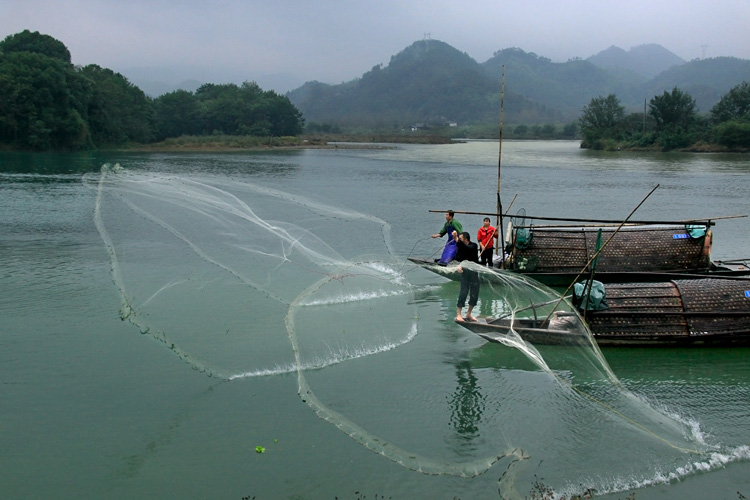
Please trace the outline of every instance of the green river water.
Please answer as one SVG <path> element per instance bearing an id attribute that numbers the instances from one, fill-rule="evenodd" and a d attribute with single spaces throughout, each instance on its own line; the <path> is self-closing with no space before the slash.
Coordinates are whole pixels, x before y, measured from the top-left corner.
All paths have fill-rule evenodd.
<path id="1" fill-rule="evenodd" d="M 444 241 L 429 238 L 442 227 L 443 215 L 428 210 L 494 211 L 497 183 L 498 144 L 482 141 L 448 145 L 230 153 L 169 153 L 0 154 L 0 498 L 319 499 L 450 499 L 541 498 L 540 489 L 559 499 L 592 489 L 596 498 L 731 499 L 750 497 L 750 348 L 651 349 L 596 349 L 571 352 L 539 347 L 549 371 L 534 363 L 525 351 L 487 342 L 452 322 L 459 285 L 411 265 L 406 257 L 437 255 Z M 573 141 L 507 142 L 502 153 L 502 203 L 535 215 L 624 219 L 657 183 L 659 187 L 637 212 L 637 219 L 677 219 L 750 215 L 750 156 L 581 151 Z M 749 258 L 750 218 L 719 219 L 714 231 L 713 259 Z M 482 216 L 456 215 L 466 230 L 476 235 Z M 493 298 L 484 293 L 476 310 L 484 315 L 495 313 Z"/>

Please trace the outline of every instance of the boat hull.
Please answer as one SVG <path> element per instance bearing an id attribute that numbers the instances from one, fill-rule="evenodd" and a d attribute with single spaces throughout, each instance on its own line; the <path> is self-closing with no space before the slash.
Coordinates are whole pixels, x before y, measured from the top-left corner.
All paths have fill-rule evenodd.
<path id="1" fill-rule="evenodd" d="M 608 309 L 585 313 L 585 320 L 594 339 L 601 346 L 711 346 L 750 345 L 750 279 L 738 280 L 715 278 L 679 280 L 662 283 L 642 283 L 612 284 L 605 286 Z M 569 331 L 546 323 L 535 325 L 528 319 L 518 319 L 511 325 L 507 319 L 491 319 L 457 322 L 462 326 L 490 341 L 499 342 L 513 330 L 525 340 L 534 343 L 551 345 L 570 344 L 577 340 L 570 333 L 580 331 L 574 327 Z"/>

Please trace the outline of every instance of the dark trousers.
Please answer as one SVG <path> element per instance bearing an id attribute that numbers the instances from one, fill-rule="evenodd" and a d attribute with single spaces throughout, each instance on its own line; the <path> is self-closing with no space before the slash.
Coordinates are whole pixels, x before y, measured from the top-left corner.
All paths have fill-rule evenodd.
<path id="1" fill-rule="evenodd" d="M 493 254 L 494 248 L 490 247 L 489 248 L 485 248 L 485 250 L 481 252 L 480 257 L 480 264 L 485 266 L 492 267 L 493 265 Z"/>
<path id="2" fill-rule="evenodd" d="M 469 297 L 469 305 L 473 306 L 477 305 L 480 285 L 478 273 L 463 268 L 460 284 L 460 289 L 457 304 L 457 308 L 463 308 L 466 302 L 467 294 Z"/>

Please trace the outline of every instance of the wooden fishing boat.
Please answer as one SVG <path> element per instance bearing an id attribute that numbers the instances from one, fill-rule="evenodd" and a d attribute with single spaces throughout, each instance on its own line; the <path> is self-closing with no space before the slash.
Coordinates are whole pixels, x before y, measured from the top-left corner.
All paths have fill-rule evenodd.
<path id="1" fill-rule="evenodd" d="M 556 313 L 551 320 L 526 318 L 516 318 L 512 320 L 505 318 L 486 319 L 480 318 L 476 321 L 470 321 L 456 322 L 488 341 L 500 343 L 514 332 L 527 342 L 540 345 L 580 345 L 588 341 L 584 331 L 579 327 L 580 319 L 575 313 Z"/>
<path id="2" fill-rule="evenodd" d="M 750 258 L 727 261 L 711 261 L 710 254 L 713 237 L 708 220 L 696 234 L 696 224 L 639 224 L 617 228 L 610 226 L 559 227 L 551 226 L 515 226 L 508 231 L 510 252 L 502 264 L 506 270 L 525 275 L 552 287 L 566 287 L 583 277 L 587 277 L 595 266 L 597 280 L 607 283 L 630 282 L 654 282 L 688 278 L 750 276 Z M 451 262 L 446 267 L 431 259 L 409 257 L 408 260 L 428 270 L 455 280 L 458 274 L 451 272 Z"/>
<path id="3" fill-rule="evenodd" d="M 515 228 L 512 254 L 506 267 L 517 272 L 558 273 L 575 273 L 588 271 L 592 259 L 601 246 L 597 241 L 608 241 L 607 246 L 601 249 L 596 262 L 597 274 L 601 272 L 626 272 L 632 270 L 647 272 L 705 272 L 711 268 L 710 256 L 712 232 L 704 226 L 696 238 L 682 225 L 639 225 L 622 227 L 617 233 L 613 227 L 590 227 L 570 228 L 535 226 Z M 524 231 L 525 242 L 521 244 L 519 231 Z"/>
<path id="4" fill-rule="evenodd" d="M 512 251 L 505 264 L 506 269 L 529 276 L 551 286 L 567 286 L 582 274 L 587 276 L 595 265 L 597 280 L 607 283 L 647 281 L 652 282 L 692 276 L 719 276 L 730 277 L 750 275 L 750 259 L 712 262 L 710 256 L 713 236 L 710 228 L 711 222 L 707 221 L 704 225 L 649 224 L 621 227 L 581 227 L 577 228 L 540 226 L 518 227 L 513 230 Z M 518 231 L 524 231 L 524 243 L 519 245 Z M 601 241 L 607 241 L 606 246 L 601 247 Z"/>
<path id="5" fill-rule="evenodd" d="M 599 311 L 587 311 L 583 317 L 597 343 L 602 346 L 699 346 L 750 345 L 750 279 L 703 278 L 655 283 L 632 283 L 605 285 L 607 308 Z M 580 341 L 580 320 L 573 312 L 559 312 L 546 316 L 516 318 L 512 321 L 506 317 L 457 322 L 462 326 L 490 341 L 499 342 L 513 330 L 527 341 L 543 344 L 570 344 Z"/>

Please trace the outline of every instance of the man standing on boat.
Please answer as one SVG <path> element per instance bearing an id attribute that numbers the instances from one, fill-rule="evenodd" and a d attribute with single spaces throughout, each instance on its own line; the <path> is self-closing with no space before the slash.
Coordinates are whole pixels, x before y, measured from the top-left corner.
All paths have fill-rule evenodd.
<path id="1" fill-rule="evenodd" d="M 454 219 L 454 210 L 450 210 L 445 213 L 446 222 L 439 233 L 431 235 L 431 238 L 439 238 L 448 233 L 449 236 L 441 257 L 437 262 L 442 265 L 446 265 L 455 258 L 457 249 L 456 246 L 456 241 L 450 236 L 455 232 L 462 233 L 463 231 L 462 226 L 459 221 Z"/>
<path id="2" fill-rule="evenodd" d="M 472 311 L 478 300 L 479 290 L 480 286 L 478 272 L 460 266 L 456 269 L 461 274 L 460 289 L 457 304 L 457 310 L 456 321 L 464 321 L 462 314 L 462 310 L 466 302 L 467 294 L 469 297 L 469 306 L 467 311 L 466 320 L 476 322 L 476 318 L 472 316 Z M 478 263 L 478 248 L 476 243 L 471 242 L 469 233 L 465 232 L 459 233 L 453 230 L 452 235 L 457 247 L 456 260 L 460 262 L 469 261 L 469 262 Z"/>
<path id="3" fill-rule="evenodd" d="M 491 226 L 489 217 L 485 217 L 483 221 L 483 226 L 478 229 L 477 240 L 479 244 L 480 256 L 480 261 L 481 265 L 491 267 L 493 266 L 493 261 L 494 239 L 499 238 L 495 227 Z"/>
<path id="4" fill-rule="evenodd" d="M 446 222 L 442 228 L 438 233 L 431 235 L 432 238 L 438 238 L 443 236 L 448 233 L 449 236 L 449 242 L 450 240 L 450 235 L 455 231 L 459 233 L 463 232 L 462 226 L 460 222 L 454 219 L 455 212 L 452 210 L 450 210 L 445 213 L 445 218 Z"/>

